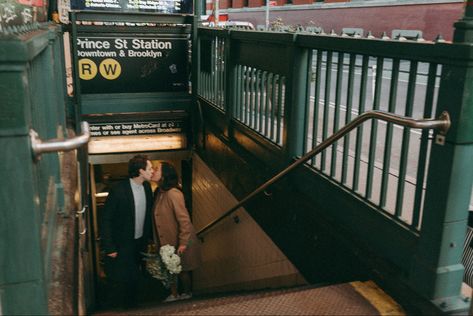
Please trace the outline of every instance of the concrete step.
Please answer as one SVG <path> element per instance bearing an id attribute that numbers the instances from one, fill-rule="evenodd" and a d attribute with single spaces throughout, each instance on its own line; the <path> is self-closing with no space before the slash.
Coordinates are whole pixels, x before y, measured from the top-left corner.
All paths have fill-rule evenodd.
<path id="1" fill-rule="evenodd" d="M 234 294 L 218 297 L 195 297 L 189 300 L 155 304 L 144 305 L 132 310 L 115 310 L 103 311 L 93 315 L 220 315 L 406 315 L 401 307 L 389 296 L 385 293 L 372 281 L 365 282 L 354 282 L 314 288 L 310 286 L 259 292 Z"/>

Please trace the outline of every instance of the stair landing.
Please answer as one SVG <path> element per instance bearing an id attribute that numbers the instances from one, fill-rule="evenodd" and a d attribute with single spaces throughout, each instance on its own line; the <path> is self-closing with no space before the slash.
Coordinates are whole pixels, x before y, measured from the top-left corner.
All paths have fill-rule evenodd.
<path id="1" fill-rule="evenodd" d="M 355 282 L 316 288 L 301 288 L 277 290 L 207 299 L 200 299 L 196 298 L 189 300 L 143 307 L 132 310 L 112 311 L 102 312 L 94 315 L 405 315 L 401 307 L 390 297 L 380 289 L 372 281 L 366 282 Z"/>

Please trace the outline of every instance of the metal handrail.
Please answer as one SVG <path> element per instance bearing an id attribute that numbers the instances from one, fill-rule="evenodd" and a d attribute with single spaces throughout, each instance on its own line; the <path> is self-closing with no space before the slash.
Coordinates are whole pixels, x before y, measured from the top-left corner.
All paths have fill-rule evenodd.
<path id="1" fill-rule="evenodd" d="M 38 133 L 32 129 L 30 131 L 31 144 L 34 158 L 38 161 L 42 153 L 51 152 L 65 151 L 69 151 L 80 147 L 88 142 L 90 138 L 90 134 L 89 125 L 85 120 L 81 125 L 82 130 L 82 134 L 76 137 L 71 138 L 63 140 L 59 140 L 55 139 L 46 141 L 42 141 L 39 137 Z"/>
<path id="2" fill-rule="evenodd" d="M 323 141 L 311 151 L 307 153 L 256 189 L 235 205 L 216 219 L 197 232 L 197 235 L 200 237 L 218 223 L 241 207 L 250 200 L 296 168 L 322 151 L 344 136 L 359 125 L 370 119 L 377 119 L 393 123 L 407 127 L 419 129 L 438 129 L 441 135 L 445 135 L 449 130 L 451 123 L 449 114 L 445 111 L 440 115 L 438 119 L 420 119 L 418 120 L 386 112 L 374 110 L 366 112 L 358 116 L 352 121 Z"/>

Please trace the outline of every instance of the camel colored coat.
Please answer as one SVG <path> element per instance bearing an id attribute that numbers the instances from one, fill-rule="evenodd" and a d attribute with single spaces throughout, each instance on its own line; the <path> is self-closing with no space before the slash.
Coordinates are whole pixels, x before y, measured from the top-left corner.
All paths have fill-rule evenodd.
<path id="1" fill-rule="evenodd" d="M 200 242 L 196 235 L 195 230 L 192 224 L 187 210 L 185 204 L 183 193 L 175 187 L 167 191 L 161 190 L 158 191 L 153 209 L 154 220 L 159 246 L 163 246 L 168 244 L 173 246 L 177 249 L 179 245 L 187 245 L 187 249 L 181 257 L 181 263 L 183 271 L 188 271 L 193 270 L 199 266 L 201 262 L 200 246 Z"/>

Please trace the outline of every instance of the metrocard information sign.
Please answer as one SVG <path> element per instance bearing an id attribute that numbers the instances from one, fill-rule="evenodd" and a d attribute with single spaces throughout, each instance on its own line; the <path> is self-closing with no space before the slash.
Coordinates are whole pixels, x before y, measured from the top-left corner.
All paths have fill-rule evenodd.
<path id="1" fill-rule="evenodd" d="M 71 0 L 71 9 L 76 10 L 82 10 L 105 11 L 129 13 L 146 12 L 153 13 L 176 14 L 193 14 L 193 0 Z"/>
<path id="2" fill-rule="evenodd" d="M 127 93 L 188 91 L 188 40 L 184 38 L 138 37 L 128 35 L 108 37 L 84 36 L 79 35 L 77 39 L 78 67 L 79 76 L 81 80 L 81 92 L 85 94 L 104 93 Z"/>

